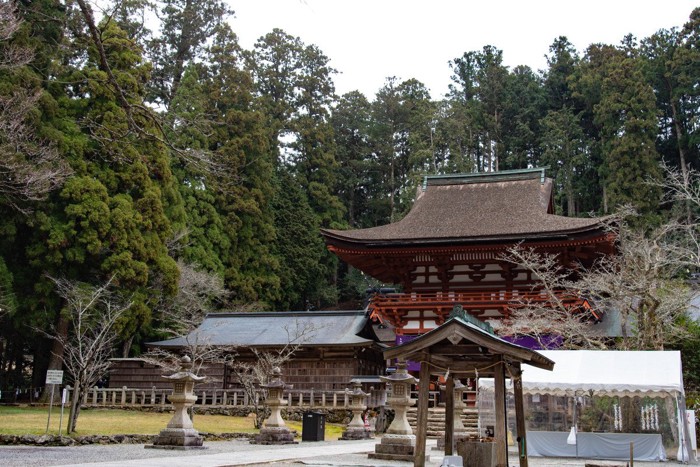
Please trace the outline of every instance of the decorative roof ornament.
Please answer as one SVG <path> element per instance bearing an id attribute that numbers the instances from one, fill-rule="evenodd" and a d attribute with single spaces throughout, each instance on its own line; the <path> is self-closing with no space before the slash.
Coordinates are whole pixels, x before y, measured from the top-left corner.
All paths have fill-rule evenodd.
<path id="1" fill-rule="evenodd" d="M 472 316 L 464 310 L 462 304 L 455 304 L 449 316 L 450 319 L 455 318 L 467 323 L 471 324 L 477 327 L 490 334 L 495 336 L 496 334 L 492 326 L 488 323 L 480 320 Z"/>

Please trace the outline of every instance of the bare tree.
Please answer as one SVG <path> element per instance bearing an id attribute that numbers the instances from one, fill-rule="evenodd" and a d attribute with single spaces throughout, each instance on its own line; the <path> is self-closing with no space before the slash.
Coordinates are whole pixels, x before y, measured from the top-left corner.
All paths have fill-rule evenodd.
<path id="1" fill-rule="evenodd" d="M 59 341 L 64 350 L 63 355 L 58 355 L 69 375 L 69 380 L 73 385 L 70 412 L 67 428 L 68 433 L 75 432 L 80 409 L 80 403 L 85 392 L 92 386 L 108 371 L 114 347 L 117 340 L 116 323 L 132 305 L 132 301 L 123 299 L 110 289 L 113 281 L 113 277 L 106 282 L 98 286 L 61 279 L 51 278 L 55 284 L 59 295 L 64 299 L 65 304 L 64 313 L 68 316 L 69 330 L 67 336 L 60 332 L 46 333 L 50 338 Z"/>
<path id="2" fill-rule="evenodd" d="M 171 350 L 164 348 L 152 348 L 142 357 L 149 362 L 170 371 L 178 371 L 180 355 L 184 352 L 192 358 L 194 374 L 200 374 L 207 364 L 217 363 L 226 364 L 236 356 L 235 346 L 213 346 L 207 334 L 198 329 L 207 314 L 215 308 L 227 303 L 230 292 L 225 289 L 222 279 L 215 274 L 201 269 L 179 259 L 178 266 L 180 273 L 178 292 L 174 297 L 162 300 L 157 306 L 156 313 L 162 323 L 158 330 L 163 334 L 172 338 L 181 337 L 186 345 L 176 350 Z"/>
<path id="3" fill-rule="evenodd" d="M 572 296 L 577 296 L 577 284 L 570 279 L 572 271 L 563 267 L 557 255 L 537 252 L 533 249 L 518 246 L 509 249 L 503 259 L 533 272 L 537 278 L 537 283 L 532 286 L 538 292 L 536 297 L 524 295 L 513 305 L 510 318 L 502 322 L 498 329 L 499 334 L 515 337 L 527 336 L 535 339 L 542 348 L 547 348 L 554 344 L 560 343 L 566 348 L 591 348 L 604 349 L 607 345 L 605 337 L 591 333 L 589 315 L 570 306 L 566 298 Z"/>
<path id="4" fill-rule="evenodd" d="M 28 212 L 27 201 L 43 200 L 53 190 L 62 185 L 64 181 L 72 172 L 69 166 L 60 156 L 54 145 L 37 136 L 35 130 L 28 122 L 30 115 L 36 107 L 42 93 L 41 89 L 25 89 L 14 87 L 12 95 L 0 95 L 0 196 L 8 205 L 21 212 Z M 1 2 L 0 7 L 0 70 L 12 71 L 29 63 L 33 57 L 32 49 L 8 43 L 22 24 L 15 11 L 14 2 Z"/>
<path id="5" fill-rule="evenodd" d="M 595 308 L 620 313 L 622 337 L 616 344 L 620 349 L 662 350 L 666 344 L 681 338 L 686 334 L 680 318 L 686 314 L 691 296 L 688 286 L 679 277 L 681 271 L 695 261 L 696 254 L 690 246 L 679 224 L 669 223 L 645 232 L 632 230 L 620 215 L 616 220 L 616 254 L 600 257 L 591 268 L 577 267 L 575 272 L 563 269 L 556 256 L 543 255 L 531 250 L 512 248 L 505 259 L 534 272 L 539 281 L 535 286 L 551 299 L 535 303 L 521 303 L 513 313 L 511 321 L 505 323 L 501 333 L 513 335 L 530 335 L 541 340 L 543 336 L 560 335 L 565 346 L 577 348 L 604 348 L 613 344 L 605 336 L 593 334 L 590 324 L 584 318 L 585 314 L 572 312 L 560 299 L 562 292 L 587 298 Z"/>
<path id="6" fill-rule="evenodd" d="M 250 349 L 253 355 L 252 360 L 242 360 L 238 359 L 232 363 L 230 367 L 238 384 L 240 384 L 255 412 L 255 428 L 261 428 L 267 414 L 264 404 L 264 399 L 260 397 L 260 387 L 269 383 L 273 368 L 277 367 L 282 368 L 293 356 L 296 351 L 313 337 L 321 328 L 309 320 L 296 320 L 293 326 L 284 326 L 287 337 L 287 342 L 282 348 L 267 350 Z"/>

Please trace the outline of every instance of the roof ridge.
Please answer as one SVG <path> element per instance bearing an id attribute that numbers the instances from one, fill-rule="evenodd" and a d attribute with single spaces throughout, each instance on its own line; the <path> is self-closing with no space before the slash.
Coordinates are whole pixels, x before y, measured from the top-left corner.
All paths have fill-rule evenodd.
<path id="1" fill-rule="evenodd" d="M 539 178 L 542 185 L 545 181 L 546 177 L 545 172 L 549 167 L 542 167 L 540 168 L 517 169 L 492 172 L 482 172 L 455 174 L 433 175 L 425 175 L 423 182 L 423 191 L 429 186 L 440 185 L 466 184 L 483 183 L 519 180 L 534 179 Z"/>
<path id="2" fill-rule="evenodd" d="M 205 318 L 216 317 L 245 316 L 275 316 L 279 317 L 284 316 L 322 316 L 355 315 L 365 313 L 365 310 L 299 310 L 295 311 L 228 311 L 208 313 L 206 314 Z"/>

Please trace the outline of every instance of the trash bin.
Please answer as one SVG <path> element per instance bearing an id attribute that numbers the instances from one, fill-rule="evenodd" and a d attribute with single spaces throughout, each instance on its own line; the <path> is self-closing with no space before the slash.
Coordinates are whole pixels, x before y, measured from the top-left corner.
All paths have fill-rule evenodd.
<path id="1" fill-rule="evenodd" d="M 302 441 L 324 441 L 325 437 L 325 416 L 323 413 L 313 412 L 305 412 L 303 416 L 302 429 Z"/>

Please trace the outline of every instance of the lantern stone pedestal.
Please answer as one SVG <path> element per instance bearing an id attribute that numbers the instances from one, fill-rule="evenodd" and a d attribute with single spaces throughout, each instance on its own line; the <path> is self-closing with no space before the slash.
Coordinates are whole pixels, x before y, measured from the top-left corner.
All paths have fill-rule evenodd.
<path id="1" fill-rule="evenodd" d="M 283 391 L 287 386 L 281 379 L 282 372 L 280 368 L 275 367 L 272 371 L 270 384 L 260 386 L 269 390 L 265 402 L 271 411 L 271 415 L 264 421 L 264 426 L 259 433 L 251 443 L 256 444 L 272 445 L 279 444 L 298 444 L 294 439 L 294 435 L 286 425 L 281 416 L 281 410 L 282 406 L 287 404 L 287 400 L 283 400 Z"/>
<path id="2" fill-rule="evenodd" d="M 405 362 L 397 362 L 397 372 L 387 377 L 381 376 L 380 379 L 385 382 L 391 384 L 391 396 L 387 398 L 387 404 L 394 409 L 395 414 L 394 419 L 379 443 L 375 445 L 375 452 L 368 455 L 369 458 L 388 460 L 413 461 L 415 454 L 415 446 L 416 438 L 408 422 L 406 414 L 408 407 L 412 406 L 417 400 L 410 398 L 411 385 L 418 383 L 417 379 L 407 373 Z"/>
<path id="3" fill-rule="evenodd" d="M 358 380 L 352 380 L 354 390 L 346 392 L 350 395 L 351 402 L 349 407 L 353 414 L 353 418 L 348 425 L 339 440 L 349 440 L 370 439 L 375 436 L 368 426 L 367 428 L 361 414 L 368 408 L 364 403 L 368 394 L 363 392 L 361 388 L 361 384 Z"/>
<path id="4" fill-rule="evenodd" d="M 175 407 L 175 413 L 165 429 L 156 437 L 152 445 L 146 445 L 145 448 L 170 449 L 203 449 L 203 439 L 195 429 L 188 414 L 188 409 L 197 401 L 197 396 L 193 393 L 194 383 L 205 379 L 194 374 L 190 371 L 192 366 L 191 360 L 187 355 L 181 358 L 181 366 L 180 371 L 173 375 L 163 377 L 172 381 L 174 386 L 174 393 L 167 398 Z"/>

